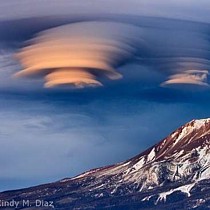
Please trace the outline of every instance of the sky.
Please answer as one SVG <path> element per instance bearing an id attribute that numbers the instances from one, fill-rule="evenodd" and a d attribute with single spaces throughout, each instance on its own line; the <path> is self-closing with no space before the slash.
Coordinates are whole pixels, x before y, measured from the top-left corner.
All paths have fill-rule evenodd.
<path id="1" fill-rule="evenodd" d="M 124 161 L 138 154 L 158 142 L 180 126 L 191 120 L 210 117 L 210 90 L 209 86 L 210 54 L 210 41 L 209 37 L 210 29 L 210 2 L 206 0 L 197 1 L 191 0 L 158 0 L 154 2 L 149 2 L 145 0 L 99 0 L 79 0 L 75 1 L 33 0 L 12 0 L 1 3 L 0 8 L 0 165 L 0 191 L 21 188 L 59 180 L 68 177 L 72 177 L 90 169 Z"/>

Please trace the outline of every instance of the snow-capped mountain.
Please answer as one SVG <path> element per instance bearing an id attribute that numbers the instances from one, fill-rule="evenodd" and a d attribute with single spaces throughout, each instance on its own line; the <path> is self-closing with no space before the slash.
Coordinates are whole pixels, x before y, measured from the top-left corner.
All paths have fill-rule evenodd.
<path id="1" fill-rule="evenodd" d="M 145 209 L 185 209 L 210 209 L 210 119 L 202 119 L 200 120 L 193 120 L 173 132 L 159 143 L 133 158 L 125 162 L 110 166 L 91 170 L 73 178 L 65 179 L 57 182 L 21 190 L 0 193 L 0 200 L 16 199 L 20 201 L 24 199 L 30 199 L 32 203 L 32 207 L 27 207 L 19 206 L 19 209 L 24 208 L 33 209 L 37 198 L 48 201 L 53 200 L 56 209 L 68 210 L 73 209 Z M 38 209 L 48 209 L 51 207 L 43 206 Z"/>

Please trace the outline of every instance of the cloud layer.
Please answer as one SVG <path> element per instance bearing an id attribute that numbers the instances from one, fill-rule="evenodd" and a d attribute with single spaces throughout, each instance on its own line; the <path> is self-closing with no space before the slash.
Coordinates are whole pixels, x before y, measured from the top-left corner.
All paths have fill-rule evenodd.
<path id="1" fill-rule="evenodd" d="M 210 45 L 208 37 L 208 28 L 206 24 L 186 21 L 167 19 L 145 18 L 137 17 L 133 21 L 128 16 L 126 21 L 122 17 L 117 19 L 113 17 L 113 21 L 82 21 L 51 28 L 38 33 L 34 38 L 27 42 L 27 46 L 22 48 L 16 57 L 18 58 L 23 68 L 22 70 L 16 73 L 16 76 L 22 77 L 43 78 L 45 81 L 45 87 L 50 87 L 68 85 L 78 88 L 90 86 L 101 86 L 105 84 L 105 78 L 114 80 L 123 78 L 125 81 L 127 76 L 131 71 L 128 67 L 125 74 L 120 72 L 120 68 L 128 64 L 134 64 L 139 66 L 138 71 L 141 73 L 142 66 L 146 66 L 150 68 L 150 72 L 157 71 L 164 76 L 164 80 L 160 81 L 159 86 L 163 87 L 182 84 L 208 87 L 208 77 L 210 66 L 209 55 L 210 57 Z M 141 77 L 139 81 L 141 84 Z"/>
<path id="2" fill-rule="evenodd" d="M 121 23 L 109 22 L 96 22 L 88 22 L 76 23 L 62 26 L 47 30 L 40 33 L 31 41 L 29 46 L 23 48 L 17 55 L 24 69 L 16 74 L 16 76 L 44 76 L 46 82 L 44 87 L 50 87 L 68 84 L 76 86 L 74 87 L 95 86 L 101 86 L 102 84 L 99 80 L 104 77 L 111 79 L 118 79 L 122 77 L 120 73 L 117 72 L 116 68 L 133 57 L 138 49 L 133 46 L 137 43 L 137 47 L 142 42 L 140 30 L 139 28 L 131 25 Z"/>
<path id="3" fill-rule="evenodd" d="M 163 83 L 162 84 L 163 86 L 173 84 L 190 84 L 195 85 L 208 86 L 210 85 L 206 82 L 207 80 L 207 75 L 209 74 L 207 70 L 187 70 L 182 73 L 173 75 L 169 77 L 169 79 Z"/>

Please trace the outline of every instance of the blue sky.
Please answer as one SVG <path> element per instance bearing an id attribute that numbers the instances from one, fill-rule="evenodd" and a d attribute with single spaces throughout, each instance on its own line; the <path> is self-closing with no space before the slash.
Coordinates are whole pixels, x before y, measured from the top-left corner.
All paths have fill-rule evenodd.
<path id="1" fill-rule="evenodd" d="M 123 161 L 141 152 L 159 141 L 181 125 L 193 119 L 200 118 L 206 118 L 210 116 L 210 98 L 208 73 L 209 69 L 209 28 L 210 14 L 207 9 L 209 5 L 208 1 L 179 1 L 155 1 L 158 3 L 149 3 L 145 1 L 124 1 L 120 10 L 118 0 L 100 1 L 100 5 L 97 1 L 70 1 L 49 1 L 36 1 L 34 7 L 29 6 L 27 1 L 17 1 L 13 0 L 0 6 L 0 124 L 0 191 L 25 187 L 58 180 L 67 177 L 74 176 L 89 169 Z M 130 44 L 135 47 L 135 53 L 132 58 L 126 59 L 121 63 L 114 66 L 123 77 L 118 80 L 101 79 L 100 73 L 96 74 L 98 79 L 103 83 L 103 87 L 87 87 L 80 89 L 57 87 L 49 89 L 43 87 L 43 78 L 17 78 L 13 75 L 22 70 L 21 61 L 14 56 L 28 44 L 28 40 L 36 36 L 40 32 L 74 22 L 92 20 L 117 22 L 138 26 L 145 44 L 135 45 L 135 41 Z M 192 83 L 178 83 L 189 78 Z M 173 81 L 171 85 L 160 85 L 167 81 Z M 112 62 L 116 61 L 118 57 L 113 57 Z M 179 82 L 171 80 L 178 77 Z"/>

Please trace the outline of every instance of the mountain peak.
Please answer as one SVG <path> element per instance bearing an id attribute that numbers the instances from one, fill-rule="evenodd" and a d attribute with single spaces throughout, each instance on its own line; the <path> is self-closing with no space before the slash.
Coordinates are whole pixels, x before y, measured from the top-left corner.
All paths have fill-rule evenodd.
<path id="1" fill-rule="evenodd" d="M 179 199 L 182 192 L 188 198 L 192 195 L 193 200 L 203 189 L 202 197 L 205 192 L 209 193 L 206 183 L 210 181 L 210 118 L 205 119 L 195 119 L 182 126 L 173 132 L 159 143 L 150 148 L 144 152 L 122 163 L 95 169 L 89 171 L 73 178 L 66 179 L 53 183 L 11 192 L 7 192 L 0 194 L 0 199 L 8 199 L 15 198 L 21 200 L 25 198 L 33 200 L 33 196 L 37 195 L 43 199 L 50 200 L 55 198 L 56 209 L 75 209 L 75 205 L 82 207 L 77 209 L 99 209 L 102 200 L 110 202 L 111 199 L 119 201 L 123 204 L 125 196 L 130 196 L 137 195 L 140 208 L 145 204 L 148 208 L 148 203 L 156 205 L 167 200 L 167 196 L 174 196 Z M 127 199 L 127 202 L 130 206 L 130 199 Z M 129 209 L 120 207 L 116 209 Z M 154 209 L 163 209 L 158 207 Z M 196 193 L 196 188 L 199 193 Z M 184 209 L 182 207 L 178 209 Z"/>
<path id="2" fill-rule="evenodd" d="M 194 119 L 187 123 L 186 126 L 190 125 L 191 126 L 192 126 L 196 129 L 198 129 L 202 126 L 210 123 L 210 118 L 207 118 L 203 119 Z"/>
<path id="3" fill-rule="evenodd" d="M 156 145 L 156 149 L 157 153 L 156 155 L 157 159 L 162 159 L 168 157 L 173 158 L 173 154 L 174 155 L 181 151 L 184 153 L 186 153 L 193 149 L 196 146 L 202 146 L 205 142 L 206 140 L 202 137 L 210 133 L 210 118 L 206 118 L 208 119 L 194 119 L 179 128 L 173 132 L 167 137 L 160 142 L 160 143 Z"/>

